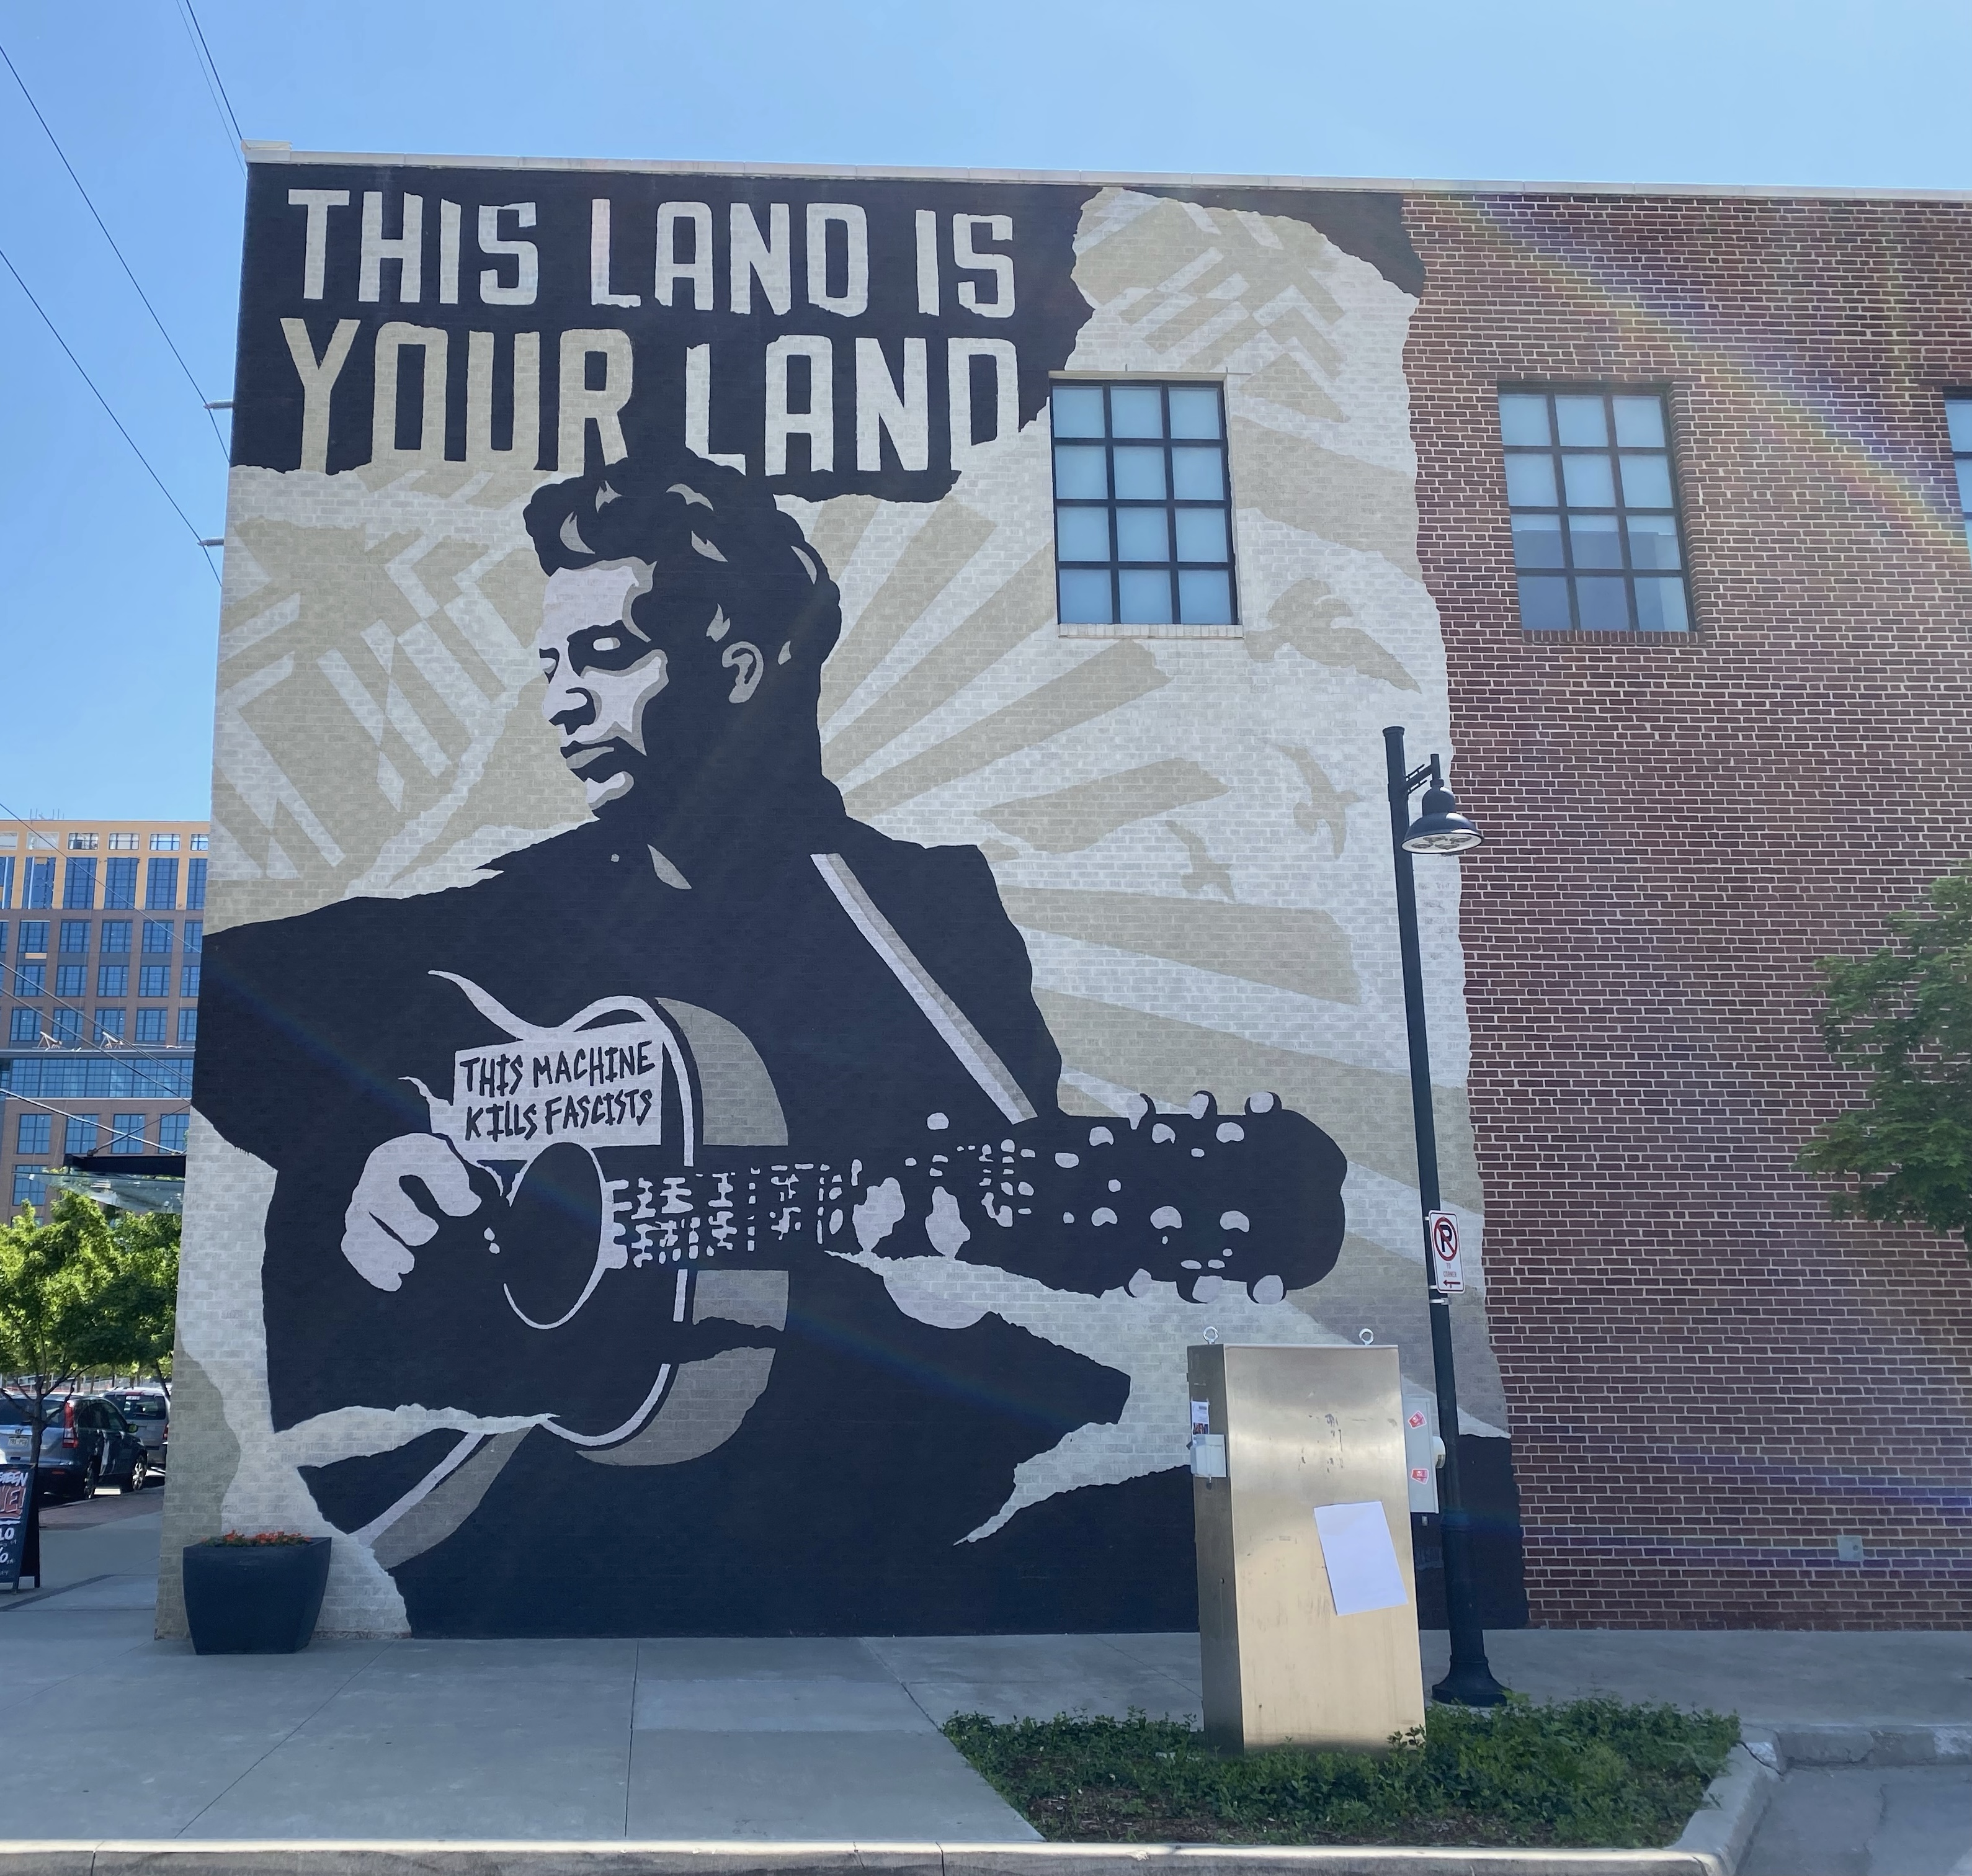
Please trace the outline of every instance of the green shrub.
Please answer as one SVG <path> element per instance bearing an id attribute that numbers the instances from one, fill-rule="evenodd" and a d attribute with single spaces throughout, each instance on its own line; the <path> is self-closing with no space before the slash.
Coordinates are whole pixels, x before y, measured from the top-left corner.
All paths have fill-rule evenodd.
<path id="1" fill-rule="evenodd" d="M 1739 1737 L 1736 1718 L 1607 1699 L 1546 1707 L 1516 1701 L 1488 1715 L 1452 1706 L 1432 1708 L 1425 1727 L 1382 1754 L 1276 1749 L 1242 1755 L 1217 1752 L 1189 1726 L 1133 1712 L 1128 1719 L 1060 1717 L 999 1724 L 978 1714 L 956 1716 L 943 1730 L 962 1753 L 1046 1838 L 1060 1841 L 1654 1846 L 1675 1840 Z"/>

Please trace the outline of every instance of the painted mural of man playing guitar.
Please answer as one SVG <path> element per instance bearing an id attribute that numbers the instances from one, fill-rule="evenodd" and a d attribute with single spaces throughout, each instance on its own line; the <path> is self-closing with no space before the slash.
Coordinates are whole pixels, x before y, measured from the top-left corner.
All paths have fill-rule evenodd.
<path id="1" fill-rule="evenodd" d="M 326 1516 L 375 1546 L 423 1632 L 538 1631 L 551 1582 L 560 1627 L 593 1633 L 744 1633 L 1161 1626 L 1184 1619 L 1190 1593 L 1185 1488 L 1171 1472 L 1058 1495 L 976 1542 L 1020 1463 L 1124 1409 L 1128 1378 L 980 1305 L 967 1273 L 1015 1273 L 1066 1297 L 1280 1298 L 1332 1268 L 1342 1237 L 1341 1155 L 1312 1125 L 1262 1095 L 1226 1116 L 1202 1096 L 1187 1113 L 1095 1122 L 1059 1110 L 1060 1057 L 1034 1002 L 1027 954 L 976 848 L 917 847 L 851 819 L 821 767 L 816 698 L 841 613 L 827 569 L 758 481 L 684 455 L 628 460 L 537 492 L 526 520 L 548 580 L 539 636 L 544 714 L 594 814 L 587 825 L 492 861 L 475 884 L 404 900 L 354 900 L 219 937 L 207 953 L 207 1034 L 236 1065 L 206 1110 L 222 1134 L 278 1169 L 264 1283 L 276 1424 L 349 1405 L 442 1407 L 531 1430 L 447 1434 L 325 1470 L 310 1482 Z M 511 1534 L 517 1508 L 590 1564 L 572 1602 L 565 1572 Z"/>

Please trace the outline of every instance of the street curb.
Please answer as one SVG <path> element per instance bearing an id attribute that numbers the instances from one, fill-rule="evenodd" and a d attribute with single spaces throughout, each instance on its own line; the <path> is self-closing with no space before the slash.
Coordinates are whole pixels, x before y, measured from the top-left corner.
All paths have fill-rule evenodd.
<path id="1" fill-rule="evenodd" d="M 1794 1766 L 1872 1767 L 1963 1763 L 1972 1760 L 1972 1725 L 1957 1724 L 1823 1722 L 1742 1727 L 1743 1742 L 1755 1759 L 1775 1772 L 1784 1773 Z"/>
<path id="2" fill-rule="evenodd" d="M 1703 1858 L 1719 1876 L 1735 1876 L 1778 1784 L 1781 1776 L 1743 1744 L 1733 1747 L 1723 1770 L 1709 1787 L 1703 1802 L 1672 1848 Z"/>
<path id="3" fill-rule="evenodd" d="M 1086 1876 L 1099 1865 L 1148 1866 L 1193 1876 L 1287 1876 L 1304 1871 L 1326 1876 L 1732 1876 L 1732 1867 L 1715 1854 L 1679 1847 L 1653 1850 L 1438 1849 L 1396 1847 L 871 1842 L 605 1842 L 247 1841 L 198 1842 L 171 1839 L 0 1844 L 0 1876 Z"/>

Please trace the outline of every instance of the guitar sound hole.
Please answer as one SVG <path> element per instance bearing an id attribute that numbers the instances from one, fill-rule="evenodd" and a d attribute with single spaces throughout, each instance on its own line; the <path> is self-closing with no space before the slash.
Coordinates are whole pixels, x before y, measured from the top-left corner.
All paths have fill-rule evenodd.
<path id="1" fill-rule="evenodd" d="M 560 1144 L 548 1148 L 528 1169 L 498 1235 L 502 1250 L 498 1273 L 518 1308 L 536 1323 L 554 1323 L 575 1305 L 589 1282 L 596 1263 L 603 1196 L 595 1164 L 586 1152 L 573 1145 Z"/>

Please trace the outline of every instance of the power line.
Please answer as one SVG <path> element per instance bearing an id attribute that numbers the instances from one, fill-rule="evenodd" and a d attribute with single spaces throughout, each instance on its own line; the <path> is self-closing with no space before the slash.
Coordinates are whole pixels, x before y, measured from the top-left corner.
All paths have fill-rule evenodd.
<path id="1" fill-rule="evenodd" d="M 184 511 L 80 361 L 5 250 L 0 247 L 0 260 L 112 421 L 197 544 L 203 549 L 205 540 Z M 217 585 L 220 577 L 208 557 L 204 561 Z"/>
<path id="2" fill-rule="evenodd" d="M 68 1120 L 93 1121 L 96 1116 L 89 1113 L 77 1113 L 23 1095 L 14 1094 L 11 1098 L 21 1103 Z M 126 1129 L 116 1129 L 113 1123 L 107 1131 L 112 1141 L 120 1139 L 134 1139 L 140 1147 L 146 1143 L 142 1133 L 132 1134 Z M 139 1100 L 145 1097 L 135 1095 L 122 1098 Z M 81 1098 L 114 1099 L 118 1097 L 85 1097 Z M 64 1154 L 68 1150 L 64 1146 Z M 17 1166 L 17 1172 L 21 1169 Z"/>
<path id="3" fill-rule="evenodd" d="M 243 142 L 243 137 L 220 75 L 191 0 L 184 0 L 184 10 L 194 28 L 200 47 L 211 74 L 234 134 L 236 144 Z"/>
<path id="4" fill-rule="evenodd" d="M 86 1048 L 73 1044 L 65 1044 L 53 1036 L 38 1040 L 34 1046 L 45 1055 L 52 1051 L 60 1061 L 99 1058 L 120 1067 L 133 1079 L 132 1099 L 189 1100 L 189 1096 L 145 1070 L 139 1064 L 158 1059 L 132 1051 L 142 1049 L 142 1043 L 126 1045 L 120 1037 L 109 1038 L 100 1023 L 92 1025 L 96 1040 Z M 67 1012 L 80 1020 L 85 1013 L 80 1006 L 67 1002 L 57 995 L 53 1001 L 56 1013 Z M 31 1098 L 12 1090 L 10 1077 L 0 1082 L 0 1096 L 25 1100 Z M 21 966 L 11 966 L 15 995 L 23 997 Z M 137 1081 L 160 1090 L 157 1095 L 148 1097 L 133 1090 Z M 22 1061 L 30 1058 L 10 1055 L 9 1061 Z M 113 1094 L 96 1098 L 114 1099 Z"/>
<path id="5" fill-rule="evenodd" d="M 110 231 L 4 46 L 0 44 L 0 55 L 90 212 L 203 407 L 217 443 L 230 462 L 230 453 L 202 389 Z"/>
<path id="6" fill-rule="evenodd" d="M 222 113 L 222 127 L 230 125 L 233 154 L 244 174 L 245 165 L 241 145 L 243 139 L 237 119 L 190 0 L 178 0 L 181 20 L 193 47 L 195 60 L 217 110 Z"/>

